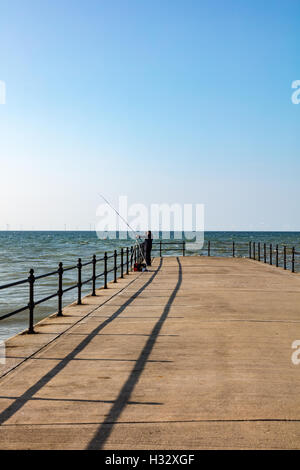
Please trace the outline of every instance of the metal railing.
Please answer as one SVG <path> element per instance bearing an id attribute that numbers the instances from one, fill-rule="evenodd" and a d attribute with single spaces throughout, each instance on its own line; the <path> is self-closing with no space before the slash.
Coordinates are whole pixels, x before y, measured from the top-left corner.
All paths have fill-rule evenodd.
<path id="1" fill-rule="evenodd" d="M 246 257 L 248 254 L 248 242 L 242 242 L 236 243 L 235 241 L 229 242 L 231 241 L 216 241 L 215 244 L 209 239 L 204 245 L 202 249 L 202 254 L 209 256 L 218 256 L 218 255 L 226 257 Z"/>
<path id="2" fill-rule="evenodd" d="M 117 283 L 117 273 L 120 272 L 120 278 L 124 278 L 124 272 L 129 275 L 129 269 L 131 270 L 134 262 L 137 262 L 139 256 L 136 247 L 132 247 L 121 248 L 119 252 L 116 250 L 111 254 L 105 253 L 102 258 L 98 258 L 94 254 L 91 260 L 83 263 L 81 258 L 78 258 L 77 264 L 68 267 L 64 267 L 62 262 L 59 262 L 58 269 L 47 273 L 36 276 L 33 269 L 30 269 L 28 278 L 18 281 L 0 285 L 0 291 L 21 285 L 28 284 L 29 288 L 29 300 L 28 304 L 13 311 L 0 316 L 0 321 L 27 310 L 29 311 L 29 322 L 28 333 L 34 333 L 34 313 L 35 307 L 55 297 L 59 298 L 58 299 L 57 316 L 63 316 L 62 302 L 64 293 L 77 289 L 77 305 L 81 305 L 82 301 L 82 286 L 92 283 L 92 296 L 96 296 L 96 280 L 103 276 L 103 287 L 107 290 L 108 274 L 113 272 L 113 280 Z M 38 280 L 57 275 L 57 291 L 38 300 L 35 299 L 35 285 Z M 77 270 L 77 281 L 68 287 L 63 288 L 64 273 L 72 270 Z M 92 266 L 92 272 L 88 279 L 82 280 L 82 270 L 88 266 Z M 100 273 L 97 273 L 97 264 L 103 262 L 103 268 Z M 108 268 L 108 261 L 112 259 L 112 267 Z"/>
<path id="3" fill-rule="evenodd" d="M 286 245 L 259 243 L 261 242 L 249 242 L 249 258 L 252 259 L 273 265 L 277 267 L 282 267 L 285 271 L 289 265 L 291 272 L 295 273 L 296 256 L 300 256 L 300 252 L 296 251 L 295 247 L 289 247 Z"/>
<path id="4" fill-rule="evenodd" d="M 185 243 L 187 243 L 183 240 L 175 241 L 176 240 L 168 241 L 158 240 L 160 241 L 152 242 L 152 251 L 159 253 L 159 257 L 163 257 L 163 253 L 167 252 L 170 250 L 170 246 L 172 246 L 171 250 L 174 251 L 180 251 L 182 254 L 182 256 L 185 256 L 186 249 L 185 248 Z"/>
<path id="5" fill-rule="evenodd" d="M 297 260 L 296 256 L 300 256 L 300 252 L 296 251 L 295 247 L 288 247 L 287 245 L 283 245 L 268 243 L 254 242 L 242 242 L 236 243 L 235 241 L 229 242 L 218 242 L 214 245 L 209 239 L 203 248 L 204 254 L 208 256 L 217 256 L 219 255 L 227 257 L 245 257 L 273 265 L 277 267 L 281 267 L 285 270 L 287 270 L 289 266 L 292 273 L 296 272 L 295 268 Z M 300 263 L 300 257 L 298 262 Z"/>
<path id="6" fill-rule="evenodd" d="M 39 275 L 35 275 L 34 269 L 30 269 L 28 278 L 0 285 L 0 291 L 22 285 L 28 285 L 28 304 L 8 313 L 0 316 L 0 321 L 18 314 L 25 311 L 29 311 L 29 319 L 28 334 L 34 334 L 34 317 L 35 307 L 53 298 L 57 297 L 57 316 L 63 316 L 63 295 L 68 292 L 77 289 L 77 305 L 81 305 L 82 301 L 82 287 L 87 284 L 91 283 L 92 287 L 91 295 L 96 297 L 96 283 L 99 278 L 103 278 L 103 288 L 107 290 L 108 277 L 111 272 L 113 276 L 113 283 L 117 282 L 119 273 L 121 279 L 133 269 L 134 264 L 143 262 L 143 257 L 137 245 L 133 246 L 127 247 L 116 250 L 110 253 L 105 252 L 103 257 L 99 258 L 94 254 L 91 260 L 83 263 L 81 258 L 78 258 L 77 263 L 71 266 L 65 267 L 61 261 L 58 265 L 58 269 L 50 272 Z M 57 290 L 53 293 L 37 300 L 36 299 L 36 284 L 39 280 L 53 276 L 57 276 Z M 160 241 L 158 242 L 153 242 L 153 251 L 159 250 L 160 256 L 171 248 L 164 247 L 172 245 L 172 251 L 181 249 L 183 256 L 185 255 L 185 242 L 168 242 Z M 64 273 L 77 269 L 77 281 L 68 287 L 63 287 Z M 89 266 L 92 268 L 89 277 L 84 280 L 82 278 L 83 270 Z M 97 267 L 101 262 L 103 266 L 101 270 L 97 273 Z M 159 248 L 154 247 L 158 244 Z M 182 247 L 178 248 L 181 243 Z"/>

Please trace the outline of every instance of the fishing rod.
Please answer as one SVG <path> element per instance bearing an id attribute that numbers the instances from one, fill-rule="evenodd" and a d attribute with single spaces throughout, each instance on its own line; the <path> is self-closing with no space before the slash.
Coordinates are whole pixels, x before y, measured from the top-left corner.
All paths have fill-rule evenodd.
<path id="1" fill-rule="evenodd" d="M 136 242 L 139 247 L 139 249 L 145 263 L 146 263 L 146 261 L 143 250 L 139 242 L 139 236 L 135 230 L 131 227 L 127 221 L 115 208 L 102 194 L 99 194 L 99 195 L 115 212 L 123 221 L 131 231 L 135 233 L 136 237 Z"/>

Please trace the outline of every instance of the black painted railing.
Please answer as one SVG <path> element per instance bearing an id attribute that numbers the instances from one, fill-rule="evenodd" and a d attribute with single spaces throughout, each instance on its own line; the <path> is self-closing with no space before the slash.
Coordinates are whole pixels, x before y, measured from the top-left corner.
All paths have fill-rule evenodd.
<path id="1" fill-rule="evenodd" d="M 290 247 L 283 245 L 250 241 L 251 242 L 242 242 L 236 243 L 235 241 L 229 242 L 217 242 L 213 243 L 212 241 L 208 240 L 202 249 L 201 255 L 202 254 L 209 256 L 241 257 L 245 257 L 279 267 L 281 267 L 286 271 L 289 267 L 292 272 L 296 272 L 296 266 L 297 262 L 300 263 L 300 258 L 296 258 L 300 255 L 300 252 L 296 251 L 295 247 Z"/>
<path id="2" fill-rule="evenodd" d="M 236 243 L 235 241 L 211 241 L 209 240 L 204 243 L 204 245 L 201 251 L 201 254 L 209 256 L 214 256 L 235 257 L 248 257 L 248 242 L 240 242 Z"/>
<path id="3" fill-rule="evenodd" d="M 295 271 L 296 257 L 300 256 L 300 252 L 296 251 L 295 247 L 289 247 L 285 245 L 260 243 L 261 242 L 249 242 L 249 258 L 276 266 L 277 267 L 282 267 L 285 271 L 289 265 L 291 271 L 294 273 Z"/>
<path id="4" fill-rule="evenodd" d="M 103 257 L 99 258 L 94 254 L 91 260 L 83 263 L 80 257 L 75 265 L 65 267 L 61 261 L 56 270 L 40 275 L 35 275 L 34 269 L 30 269 L 28 278 L 14 282 L 8 283 L 0 286 L 0 294 L 3 290 L 23 285 L 28 285 L 28 304 L 8 313 L 6 313 L 0 316 L 0 321 L 18 314 L 25 311 L 29 311 L 29 320 L 28 333 L 34 333 L 34 313 L 37 306 L 50 300 L 57 297 L 57 316 L 63 316 L 63 297 L 66 293 L 75 289 L 77 290 L 77 305 L 81 305 L 82 301 L 82 288 L 84 285 L 91 284 L 91 295 L 95 297 L 96 293 L 97 279 L 103 278 L 103 288 L 107 290 L 109 274 L 112 274 L 113 282 L 116 283 L 118 279 L 118 273 L 121 279 L 131 271 L 135 263 L 140 263 L 144 260 L 139 245 L 135 245 L 130 247 L 121 248 L 110 253 L 105 252 Z M 57 278 L 57 290 L 51 294 L 37 300 L 36 297 L 36 284 L 39 280 L 54 276 Z M 173 251 L 181 250 L 184 257 L 185 254 L 185 241 L 173 242 L 175 241 L 168 242 L 160 241 L 158 242 L 153 242 L 153 252 L 159 250 L 160 256 L 171 249 Z M 71 286 L 63 288 L 64 274 L 72 270 L 77 271 L 76 281 Z M 82 276 L 87 266 L 90 267 L 89 277 L 83 281 Z M 100 264 L 102 266 L 99 273 L 97 269 Z"/>
<path id="5" fill-rule="evenodd" d="M 157 253 L 155 254 L 160 256 L 161 258 L 165 252 L 169 252 L 171 250 L 175 252 L 178 251 L 183 254 L 181 255 L 185 257 L 185 244 L 186 244 L 185 240 L 174 241 L 174 240 L 170 241 L 166 241 L 160 240 L 158 241 L 154 241 L 152 244 L 152 252 Z"/>

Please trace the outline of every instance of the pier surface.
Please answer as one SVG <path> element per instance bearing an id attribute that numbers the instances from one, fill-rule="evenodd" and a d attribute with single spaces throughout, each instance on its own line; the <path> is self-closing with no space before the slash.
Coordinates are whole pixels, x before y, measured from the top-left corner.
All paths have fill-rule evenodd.
<path id="1" fill-rule="evenodd" d="M 86 296 L 81 306 L 71 305 L 65 308 L 63 318 L 49 317 L 38 324 L 35 335 L 19 335 L 6 342 L 7 364 L 0 367 L 3 375 L 0 381 L 0 449 L 285 449 L 300 448 L 300 366 L 292 363 L 292 342 L 300 338 L 300 276 L 272 266 L 246 259 L 193 257 L 155 259 L 150 272 L 129 274 L 115 284 L 110 283 L 108 290 L 98 289 L 96 297 Z"/>

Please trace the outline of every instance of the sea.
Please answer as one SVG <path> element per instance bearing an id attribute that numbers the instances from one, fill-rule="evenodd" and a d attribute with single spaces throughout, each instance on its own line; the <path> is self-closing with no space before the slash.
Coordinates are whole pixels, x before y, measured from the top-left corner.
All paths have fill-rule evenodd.
<path id="1" fill-rule="evenodd" d="M 63 263 L 64 268 L 76 266 L 79 257 L 83 264 L 91 260 L 94 253 L 98 259 L 102 259 L 106 251 L 110 256 L 115 249 L 130 247 L 134 244 L 134 240 L 114 239 L 99 239 L 96 232 L 92 231 L 0 231 L 0 342 L 28 328 L 28 310 L 1 320 L 1 316 L 28 305 L 29 297 L 28 283 L 1 289 L 1 286 L 28 278 L 30 268 L 34 270 L 36 276 L 57 270 L 59 261 Z M 295 248 L 295 270 L 300 272 L 300 232 L 248 232 L 210 231 L 204 233 L 204 243 L 202 247 L 197 245 L 187 244 L 185 256 L 206 256 L 210 244 L 210 256 L 232 256 L 234 243 L 234 256 L 249 257 L 249 242 L 252 242 L 252 257 L 253 255 L 253 242 L 256 246 L 256 258 L 258 254 L 257 249 L 259 242 L 261 247 L 261 259 L 263 263 L 263 245 L 266 244 L 267 263 L 270 258 L 270 244 L 273 264 L 276 262 L 276 245 L 278 245 L 278 253 L 279 265 L 283 266 L 283 247 L 287 246 L 287 269 L 291 269 L 292 246 Z M 35 301 L 56 293 L 58 288 L 58 279 L 56 274 L 35 281 L 34 287 L 35 291 Z M 57 297 L 53 297 L 47 301 L 36 306 L 34 314 L 35 322 L 57 311 Z M 182 245 L 179 240 L 173 239 L 171 234 L 171 239 L 162 239 L 163 256 L 182 256 Z M 63 289 L 76 285 L 77 279 L 77 268 L 63 272 Z M 64 306 L 76 300 L 77 288 L 63 294 L 63 302 Z M 92 264 L 82 267 L 82 282 L 92 277 Z M 153 251 L 153 256 L 159 256 L 159 240 L 154 240 Z M 82 286 L 82 294 L 85 295 L 91 292 L 91 282 Z M 98 262 L 96 275 L 103 271 L 103 262 Z M 100 288 L 103 284 L 103 277 L 98 277 L 96 286 Z M 109 258 L 108 269 L 112 267 L 113 259 Z M 108 280 L 112 279 L 114 273 L 109 273 Z M 172 244 L 166 245 L 167 241 Z"/>

